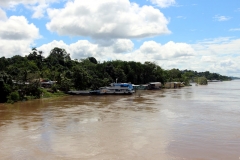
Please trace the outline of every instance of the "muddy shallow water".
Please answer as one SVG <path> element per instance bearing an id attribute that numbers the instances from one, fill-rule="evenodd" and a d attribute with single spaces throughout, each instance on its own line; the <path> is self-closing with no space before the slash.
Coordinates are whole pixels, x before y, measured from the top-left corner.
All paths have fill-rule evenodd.
<path id="1" fill-rule="evenodd" d="M 173 160 L 236 160 L 240 158 L 240 81 L 210 83 L 206 86 L 195 86 L 178 89 L 151 91 L 142 91 L 130 96 L 70 96 L 62 98 L 48 99 L 17 103 L 13 105 L 0 104 L 0 159 L 18 160 L 33 159 L 45 160 L 60 159 L 102 160 L 119 159 L 124 160 L 129 159 L 148 160 L 152 159 Z"/>

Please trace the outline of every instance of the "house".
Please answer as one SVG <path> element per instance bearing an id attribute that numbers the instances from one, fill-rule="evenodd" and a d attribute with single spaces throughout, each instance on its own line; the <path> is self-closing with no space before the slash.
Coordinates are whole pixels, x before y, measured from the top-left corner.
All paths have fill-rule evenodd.
<path id="1" fill-rule="evenodd" d="M 53 84 L 55 84 L 57 81 L 44 80 L 40 82 L 41 86 L 42 87 L 47 88 L 51 88 Z"/>
<path id="2" fill-rule="evenodd" d="M 179 88 L 184 86 L 184 84 L 180 82 L 166 82 L 164 86 L 164 87 L 169 89 L 172 88 Z"/>
<path id="3" fill-rule="evenodd" d="M 152 90 L 153 89 L 161 89 L 162 85 L 161 82 L 150 82 L 148 85 L 148 89 Z"/>

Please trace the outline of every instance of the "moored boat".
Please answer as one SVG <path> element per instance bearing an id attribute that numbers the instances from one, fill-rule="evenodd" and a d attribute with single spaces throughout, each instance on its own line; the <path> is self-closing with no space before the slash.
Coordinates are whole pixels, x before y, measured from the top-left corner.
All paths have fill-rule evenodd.
<path id="1" fill-rule="evenodd" d="M 130 83 L 112 83 L 108 86 L 102 87 L 100 87 L 99 90 L 83 91 L 68 91 L 68 94 L 77 95 L 120 95 L 129 94 L 129 95 L 134 93 L 136 91 L 133 89 L 133 85 Z"/>
<path id="2" fill-rule="evenodd" d="M 99 94 L 131 94 L 135 92 L 131 83 L 111 83 L 110 86 L 102 87 L 99 89 Z"/>

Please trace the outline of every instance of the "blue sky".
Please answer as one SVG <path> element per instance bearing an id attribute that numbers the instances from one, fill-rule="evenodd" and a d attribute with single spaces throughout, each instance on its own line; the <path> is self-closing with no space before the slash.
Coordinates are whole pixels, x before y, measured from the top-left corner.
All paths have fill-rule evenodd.
<path id="1" fill-rule="evenodd" d="M 72 59 L 81 59 L 92 56 L 99 61 L 120 59 L 120 60 L 145 62 L 146 61 L 151 61 L 156 63 L 165 69 L 177 68 L 182 69 L 190 69 L 198 71 L 206 71 L 215 72 L 230 76 L 240 76 L 240 0 L 223 1 L 213 0 L 210 1 L 204 0 L 109 0 L 100 1 L 94 0 L 82 1 L 84 0 L 78 0 L 1 0 L 0 5 L 0 56 L 11 57 L 16 54 L 21 55 L 25 55 L 29 53 L 32 47 L 36 47 L 44 52 L 44 56 L 48 56 L 50 50 L 56 47 L 64 48 L 71 55 Z"/>

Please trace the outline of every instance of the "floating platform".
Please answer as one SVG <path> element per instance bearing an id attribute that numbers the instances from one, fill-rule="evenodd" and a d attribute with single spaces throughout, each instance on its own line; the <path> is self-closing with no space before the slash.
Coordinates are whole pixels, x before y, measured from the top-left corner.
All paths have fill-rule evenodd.
<path id="1" fill-rule="evenodd" d="M 90 95 L 90 91 L 68 91 L 67 93 L 71 95 Z"/>

